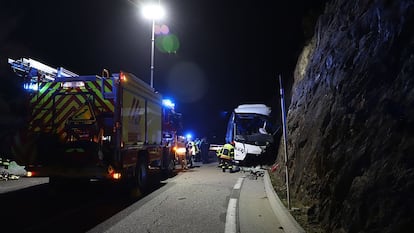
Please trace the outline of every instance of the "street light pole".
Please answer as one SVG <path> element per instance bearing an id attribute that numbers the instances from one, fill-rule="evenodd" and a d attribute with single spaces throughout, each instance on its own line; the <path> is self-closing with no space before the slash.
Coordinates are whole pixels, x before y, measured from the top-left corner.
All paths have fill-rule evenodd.
<path id="1" fill-rule="evenodd" d="M 153 77 L 154 79 L 154 59 L 155 41 L 155 37 L 154 33 L 155 27 L 155 20 L 153 17 L 152 22 L 152 26 L 151 43 L 151 65 L 150 70 L 151 68 L 150 84 L 151 88 L 154 88 Z"/>
<path id="2" fill-rule="evenodd" d="M 151 39 L 151 68 L 150 66 L 151 71 L 150 84 L 151 88 L 154 88 L 154 60 L 155 40 L 155 20 L 160 19 L 164 17 L 165 13 L 164 9 L 160 6 L 160 3 L 156 4 L 151 4 L 147 5 L 142 8 L 143 14 L 145 18 L 152 20 Z"/>

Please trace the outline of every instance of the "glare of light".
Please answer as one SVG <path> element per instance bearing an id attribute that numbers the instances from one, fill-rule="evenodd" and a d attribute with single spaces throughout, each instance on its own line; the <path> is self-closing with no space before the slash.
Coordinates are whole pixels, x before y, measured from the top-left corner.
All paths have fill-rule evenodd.
<path id="1" fill-rule="evenodd" d="M 121 178 L 121 173 L 113 173 L 112 176 L 113 179 L 118 180 Z"/>
<path id="2" fill-rule="evenodd" d="M 182 147 L 180 147 L 176 149 L 176 153 L 179 154 L 185 154 L 186 152 L 186 148 Z"/>
<path id="3" fill-rule="evenodd" d="M 165 35 L 169 33 L 169 27 L 166 25 L 161 25 L 160 32 Z"/>
<path id="4" fill-rule="evenodd" d="M 157 37 L 155 42 L 156 44 L 157 49 L 164 53 L 176 53 L 180 46 L 179 40 L 177 36 L 173 34 L 168 34 L 170 35 L 161 35 Z"/>
<path id="5" fill-rule="evenodd" d="M 174 109 L 175 105 L 175 103 L 174 103 L 169 99 L 163 99 L 162 102 L 164 106 Z"/>
<path id="6" fill-rule="evenodd" d="M 38 84 L 36 83 L 25 83 L 23 86 L 23 87 L 25 90 L 38 91 Z"/>
<path id="7" fill-rule="evenodd" d="M 193 135 L 189 133 L 187 134 L 186 135 L 187 140 L 191 140 L 192 136 Z"/>
<path id="8" fill-rule="evenodd" d="M 144 18 L 154 20 L 156 20 L 164 18 L 166 13 L 164 9 L 161 5 L 157 4 L 148 4 L 150 5 L 145 5 L 142 9 L 142 13 L 144 17 Z"/>
<path id="9" fill-rule="evenodd" d="M 155 25 L 154 32 L 157 35 L 167 35 L 169 33 L 169 29 L 168 26 L 163 24 L 164 25 Z"/>
<path id="10" fill-rule="evenodd" d="M 32 177 L 34 175 L 33 172 L 29 171 L 27 171 L 26 176 L 28 177 Z"/>
<path id="11" fill-rule="evenodd" d="M 75 81 L 73 82 L 65 82 L 61 84 L 63 88 L 72 88 L 85 87 L 85 86 L 84 82 L 80 81 Z"/>
<path id="12" fill-rule="evenodd" d="M 121 73 L 120 76 L 120 80 L 124 82 L 128 81 L 127 80 L 126 75 L 123 73 Z"/>

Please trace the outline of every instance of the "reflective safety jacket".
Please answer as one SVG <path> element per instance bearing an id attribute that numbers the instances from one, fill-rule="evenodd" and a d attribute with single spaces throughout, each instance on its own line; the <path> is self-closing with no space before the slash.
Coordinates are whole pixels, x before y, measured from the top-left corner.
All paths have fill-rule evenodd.
<path id="1" fill-rule="evenodd" d="M 234 146 L 228 143 L 224 145 L 223 146 L 223 147 L 217 150 L 216 154 L 219 159 L 233 160 L 234 158 Z"/>
<path id="2" fill-rule="evenodd" d="M 192 141 L 190 141 L 187 146 L 190 153 L 190 154 L 194 156 L 198 154 L 199 153 L 199 149 L 197 145 L 197 144 Z"/>

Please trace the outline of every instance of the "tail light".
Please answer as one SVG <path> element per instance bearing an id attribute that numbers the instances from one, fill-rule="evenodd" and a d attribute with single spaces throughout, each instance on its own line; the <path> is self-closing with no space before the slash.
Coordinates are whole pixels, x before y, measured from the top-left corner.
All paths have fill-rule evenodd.
<path id="1" fill-rule="evenodd" d="M 35 174 L 31 171 L 27 171 L 26 176 L 29 177 L 33 177 L 34 175 Z"/>
<path id="2" fill-rule="evenodd" d="M 126 75 L 125 74 L 121 72 L 120 75 L 120 81 L 125 82 L 127 81 Z"/>
<path id="3" fill-rule="evenodd" d="M 117 180 L 121 179 L 121 173 L 113 173 L 112 176 L 113 179 Z"/>

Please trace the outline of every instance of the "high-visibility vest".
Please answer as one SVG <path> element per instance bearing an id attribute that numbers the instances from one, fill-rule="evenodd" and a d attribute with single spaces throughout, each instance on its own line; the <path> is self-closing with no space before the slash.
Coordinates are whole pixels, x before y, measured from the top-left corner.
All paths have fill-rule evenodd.
<path id="1" fill-rule="evenodd" d="M 218 150 L 217 151 L 217 157 L 219 157 L 221 159 L 225 159 L 230 160 L 234 159 L 234 149 L 233 145 L 229 144 L 225 144 L 223 147 Z"/>

